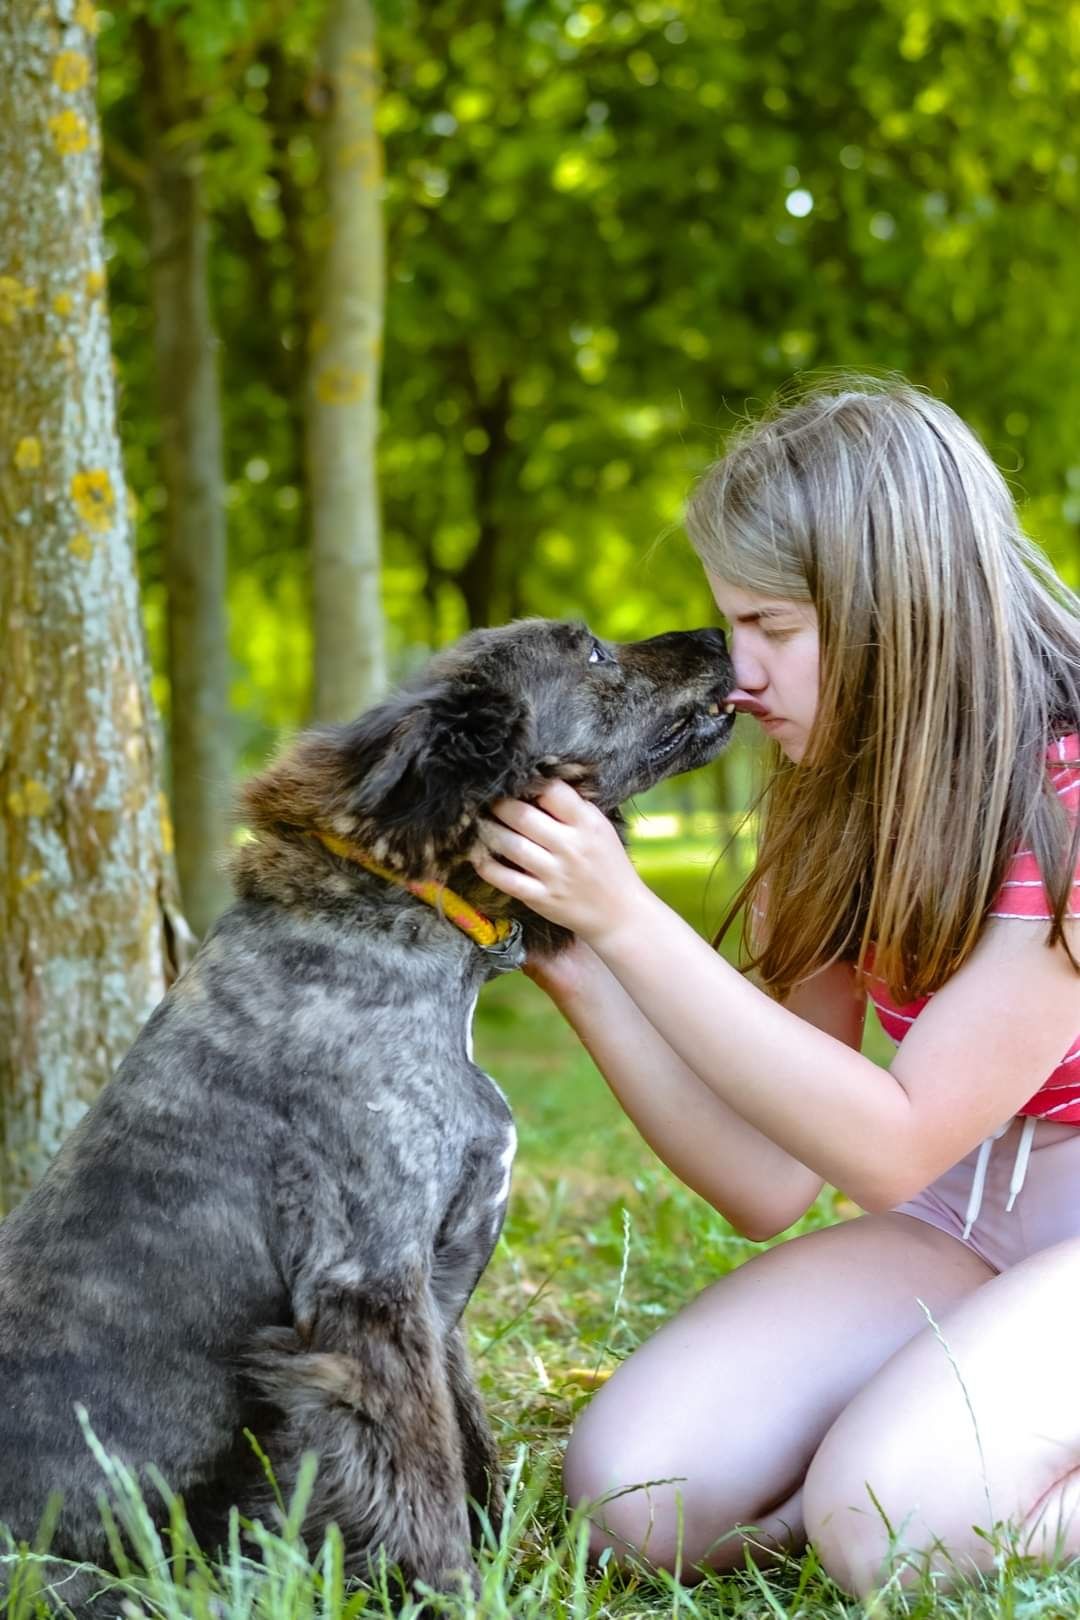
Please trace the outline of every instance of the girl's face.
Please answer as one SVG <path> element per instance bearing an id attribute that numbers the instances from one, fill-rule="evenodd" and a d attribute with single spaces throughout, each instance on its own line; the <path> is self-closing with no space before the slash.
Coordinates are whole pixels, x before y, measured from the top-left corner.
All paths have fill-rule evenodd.
<path id="1" fill-rule="evenodd" d="M 717 606 L 729 625 L 729 644 L 734 664 L 736 687 L 728 696 L 738 710 L 751 714 L 793 762 L 798 763 L 805 753 L 817 707 L 819 684 L 819 643 L 816 611 L 811 603 L 755 594 L 740 588 L 714 574 L 707 575 Z"/>

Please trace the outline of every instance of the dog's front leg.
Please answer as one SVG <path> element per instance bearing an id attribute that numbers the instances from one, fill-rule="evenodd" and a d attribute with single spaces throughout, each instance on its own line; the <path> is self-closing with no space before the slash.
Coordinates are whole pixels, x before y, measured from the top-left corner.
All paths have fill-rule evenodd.
<path id="1" fill-rule="evenodd" d="M 251 1360 L 259 1385 L 283 1415 L 282 1426 L 267 1444 L 281 1486 L 288 1487 L 306 1450 L 319 1458 L 319 1471 L 304 1530 L 309 1543 L 318 1539 L 332 1520 L 342 1531 L 350 1573 L 369 1578 L 381 1554 L 411 1582 L 418 1579 L 440 1590 L 460 1590 L 462 1578 L 475 1585 L 466 1508 L 466 1486 L 458 1417 L 448 1379 L 441 1323 L 426 1284 L 383 1279 L 374 1284 L 320 1289 L 313 1319 L 299 1330 L 266 1330 Z"/>
<path id="2" fill-rule="evenodd" d="M 495 1535 L 500 1533 L 505 1502 L 502 1476 L 497 1449 L 490 1428 L 486 1411 L 474 1383 L 461 1325 L 457 1324 L 449 1333 L 446 1346 L 448 1376 L 460 1430 L 465 1479 L 470 1502 L 485 1513 Z M 482 1521 L 470 1506 L 469 1521 L 474 1545 L 479 1545 L 483 1531 Z"/>

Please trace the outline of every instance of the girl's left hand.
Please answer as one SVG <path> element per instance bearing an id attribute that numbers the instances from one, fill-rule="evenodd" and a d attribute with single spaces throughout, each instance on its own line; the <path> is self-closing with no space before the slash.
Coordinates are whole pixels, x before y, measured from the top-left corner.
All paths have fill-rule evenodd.
<path id="1" fill-rule="evenodd" d="M 493 819 L 481 823 L 479 842 L 470 859 L 479 876 L 494 887 L 524 902 L 538 913 L 590 942 L 611 928 L 640 895 L 649 893 L 633 866 L 612 824 L 603 813 L 562 780 L 555 780 L 533 804 L 513 799 L 498 800 L 492 807 Z M 495 855 L 512 860 L 521 872 L 505 865 Z"/>

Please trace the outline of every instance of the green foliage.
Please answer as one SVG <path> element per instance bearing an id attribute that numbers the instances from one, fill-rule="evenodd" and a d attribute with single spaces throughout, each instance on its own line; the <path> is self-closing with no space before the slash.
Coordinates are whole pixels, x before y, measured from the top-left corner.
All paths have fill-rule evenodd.
<path id="1" fill-rule="evenodd" d="M 731 11 L 700 0 L 469 0 L 380 8 L 389 272 L 380 465 L 385 519 L 384 597 L 398 669 L 476 620 L 527 612 L 584 614 L 604 633 L 627 637 L 706 620 L 712 611 L 690 551 L 674 532 L 686 488 L 737 416 L 796 372 L 843 365 L 898 369 L 948 398 L 981 431 L 1011 477 L 1034 529 L 1070 580 L 1079 581 L 1080 468 L 1073 437 L 1080 381 L 1063 359 L 1080 339 L 1072 260 L 1077 194 L 1080 25 L 1074 0 L 826 0 L 811 8 L 754 0 Z M 214 300 L 223 343 L 237 682 L 249 753 L 305 715 L 306 681 L 272 675 L 255 649 L 283 640 L 300 649 L 306 600 L 300 398 L 309 307 L 308 257 L 323 225 L 313 133 L 320 0 L 287 6 L 246 0 L 145 0 L 153 20 L 171 19 L 189 46 L 193 110 L 214 234 Z M 101 39 L 112 296 L 130 477 L 138 500 L 141 563 L 153 599 L 161 502 L 149 360 L 132 7 L 113 16 Z"/>

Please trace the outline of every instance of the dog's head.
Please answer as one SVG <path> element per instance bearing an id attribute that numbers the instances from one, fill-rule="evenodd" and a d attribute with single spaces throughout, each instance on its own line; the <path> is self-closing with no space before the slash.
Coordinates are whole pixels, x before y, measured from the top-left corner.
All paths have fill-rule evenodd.
<path id="1" fill-rule="evenodd" d="M 604 643 L 580 623 L 528 620 L 471 633 L 433 658 L 420 674 L 350 724 L 314 729 L 302 735 L 280 761 L 247 785 L 243 800 L 247 819 L 254 828 L 327 832 L 360 844 L 381 862 L 408 877 L 443 876 L 462 859 L 475 840 L 477 820 L 497 797 L 533 795 L 551 777 L 565 777 L 611 816 L 625 799 L 666 777 L 705 763 L 725 745 L 734 723 L 724 704 L 734 676 L 722 633 L 713 629 L 669 633 L 631 644 Z"/>

